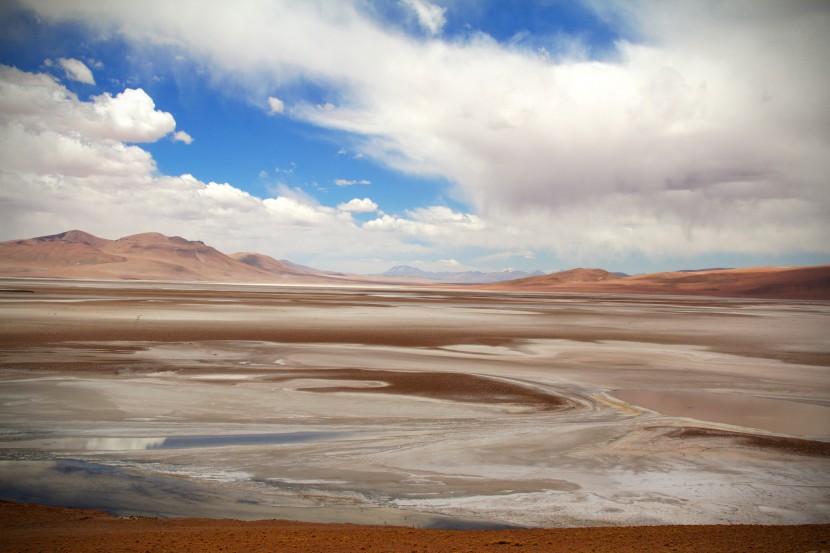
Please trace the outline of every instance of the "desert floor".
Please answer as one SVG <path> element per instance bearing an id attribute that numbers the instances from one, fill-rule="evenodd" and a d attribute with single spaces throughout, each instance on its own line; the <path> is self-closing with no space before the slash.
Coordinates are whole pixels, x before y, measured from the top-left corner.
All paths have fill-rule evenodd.
<path id="1" fill-rule="evenodd" d="M 387 288 L 332 288 L 81 281 L 0 280 L 0 499 L 105 510 L 116 515 L 264 519 L 408 526 L 412 529 L 481 529 L 702 524 L 827 524 L 830 520 L 830 303 L 669 297 L 514 293 Z"/>
<path id="2" fill-rule="evenodd" d="M 687 552 L 816 553 L 830 551 L 830 525 L 798 525 L 758 526 L 750 525 L 610 527 L 490 530 L 430 530 L 405 527 L 308 523 L 275 520 L 251 521 L 176 518 L 172 519 L 138 518 L 116 518 L 99 511 L 15 504 L 0 501 L 0 552 L 99 552 L 106 553 L 187 552 L 202 553 L 206 551 L 243 552 L 352 553 L 358 551 L 407 553 L 416 552 L 493 552 L 598 553 Z"/>

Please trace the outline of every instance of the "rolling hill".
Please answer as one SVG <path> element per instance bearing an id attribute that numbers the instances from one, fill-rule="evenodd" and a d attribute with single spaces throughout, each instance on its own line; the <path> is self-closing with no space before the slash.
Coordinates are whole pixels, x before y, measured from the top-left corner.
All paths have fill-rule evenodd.
<path id="1" fill-rule="evenodd" d="M 485 286 L 484 288 L 499 290 L 598 293 L 623 294 L 627 293 L 673 295 L 696 295 L 790 299 L 830 299 L 830 265 L 809 267 L 763 267 L 665 272 L 625 277 L 621 277 L 599 269 L 577 269 Z"/>
<path id="2" fill-rule="evenodd" d="M 0 276 L 13 276 L 73 278 L 245 282 L 292 282 L 315 283 L 337 281 L 335 277 L 310 270 L 302 271 L 262 254 L 237 254 L 229 256 L 199 241 L 192 241 L 179 237 L 169 237 L 159 233 L 143 233 L 112 240 L 103 239 L 81 231 L 73 230 L 59 234 L 0 243 Z"/>
<path id="3" fill-rule="evenodd" d="M 202 242 L 151 232 L 108 240 L 77 229 L 49 236 L 0 242 L 0 276 L 68 278 L 271 283 L 280 284 L 359 285 L 374 284 L 424 286 L 473 286 L 480 289 L 510 291 L 723 296 L 732 297 L 830 300 L 830 265 L 807 267 L 763 267 L 728 269 L 688 270 L 629 276 L 598 269 L 576 269 L 478 285 L 483 280 L 514 277 L 516 272 L 461 274 L 426 273 L 409 267 L 399 267 L 384 276 L 348 275 L 322 271 L 256 253 L 246 252 L 227 255 Z"/>

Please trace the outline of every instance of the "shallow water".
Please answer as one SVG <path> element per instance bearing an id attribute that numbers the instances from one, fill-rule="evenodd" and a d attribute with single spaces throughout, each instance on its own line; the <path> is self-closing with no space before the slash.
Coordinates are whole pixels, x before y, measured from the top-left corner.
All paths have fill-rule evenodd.
<path id="1" fill-rule="evenodd" d="M 69 459 L 53 461 L 0 461 L 0 498 L 13 501 L 102 510 L 117 516 L 188 517 L 231 518 L 243 520 L 286 519 L 313 522 L 347 522 L 361 524 L 394 525 L 451 530 L 520 528 L 520 526 L 483 518 L 446 516 L 436 513 L 417 513 L 382 507 L 339 505 L 326 505 L 316 501 L 264 493 L 259 489 L 219 487 L 214 483 L 184 478 L 161 478 L 136 472 L 135 468 Z"/>

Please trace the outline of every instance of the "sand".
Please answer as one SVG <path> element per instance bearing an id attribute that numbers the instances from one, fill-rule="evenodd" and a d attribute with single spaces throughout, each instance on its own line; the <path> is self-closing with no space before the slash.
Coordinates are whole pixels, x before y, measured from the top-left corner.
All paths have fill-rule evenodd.
<path id="1" fill-rule="evenodd" d="M 65 509 L 0 502 L 0 551 L 117 552 L 174 551 L 178 552 L 229 551 L 251 552 L 264 551 L 329 552 L 376 551 L 390 552 L 439 551 L 476 552 L 533 551 L 578 553 L 587 552 L 697 552 L 701 551 L 736 552 L 814 552 L 830 550 L 830 525 L 782 526 L 694 526 L 462 531 L 423 530 L 410 528 L 332 524 L 326 525 L 280 521 L 245 522 L 224 520 L 184 519 L 162 520 L 144 518 L 118 519 L 99 511 Z"/>
<path id="2" fill-rule="evenodd" d="M 830 303 L 812 301 L 484 292 L 393 288 L 340 288 L 83 281 L 23 280 L 1 282 L 0 310 L 0 499 L 99 509 L 123 516 L 271 519 L 427 528 L 567 528 L 669 525 L 801 525 L 830 523 L 830 342 Z"/>

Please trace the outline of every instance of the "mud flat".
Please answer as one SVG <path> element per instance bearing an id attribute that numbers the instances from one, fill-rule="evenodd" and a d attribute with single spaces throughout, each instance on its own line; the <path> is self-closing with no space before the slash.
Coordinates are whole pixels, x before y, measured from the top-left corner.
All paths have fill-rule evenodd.
<path id="1" fill-rule="evenodd" d="M 339 288 L 7 279 L 0 286 L 0 499 L 106 510 L 113 514 L 403 525 L 424 528 L 576 527 L 684 524 L 828 524 L 830 510 L 830 303 L 781 300 L 483 292 L 389 288 Z"/>

